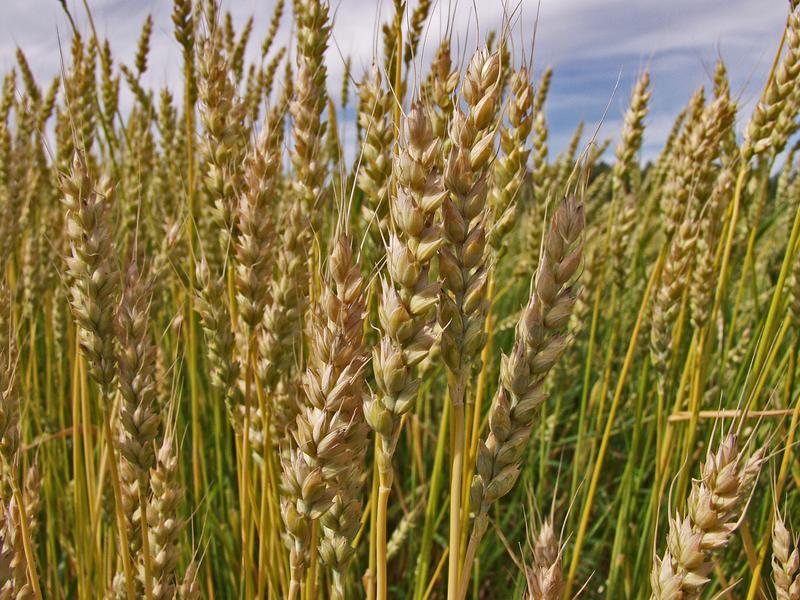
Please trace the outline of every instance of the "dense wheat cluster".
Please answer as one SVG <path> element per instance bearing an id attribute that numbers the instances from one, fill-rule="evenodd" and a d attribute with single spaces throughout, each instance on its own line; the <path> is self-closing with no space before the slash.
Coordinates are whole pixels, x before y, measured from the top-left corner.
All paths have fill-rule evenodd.
<path id="1" fill-rule="evenodd" d="M 36 81 L 21 48 L 0 96 L 0 600 L 55 599 L 484 599 L 569 600 L 573 598 L 800 600 L 800 445 L 800 143 L 793 145 L 800 107 L 800 10 L 790 6 L 771 70 L 751 77 L 759 99 L 752 114 L 740 110 L 722 59 L 681 111 L 657 159 L 641 161 L 653 93 L 647 69 L 631 88 L 615 148 L 577 128 L 564 153 L 553 155 L 548 142 L 548 89 L 558 73 L 524 58 L 532 42 L 509 21 L 465 51 L 451 31 L 438 39 L 429 23 L 433 3 L 396 0 L 376 42 L 375 63 L 356 73 L 346 58 L 343 90 L 332 89 L 328 76 L 334 7 L 323 0 L 276 1 L 270 23 L 238 23 L 213 0 L 173 0 L 174 39 L 184 65 L 182 86 L 149 90 L 145 82 L 154 22 L 145 20 L 134 57 L 117 56 L 88 16 L 69 14 L 61 75 L 52 82 Z M 355 114 L 354 139 L 344 139 L 342 118 Z M 283 28 L 292 31 L 288 46 L 276 47 Z"/>

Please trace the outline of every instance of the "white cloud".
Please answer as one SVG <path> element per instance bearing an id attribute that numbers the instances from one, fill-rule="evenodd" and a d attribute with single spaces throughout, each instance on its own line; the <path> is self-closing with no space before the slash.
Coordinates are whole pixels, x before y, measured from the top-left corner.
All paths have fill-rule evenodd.
<path id="1" fill-rule="evenodd" d="M 554 151 L 558 151 L 580 119 L 586 120 L 588 132 L 602 115 L 620 72 L 623 76 L 602 132 L 611 135 L 618 125 L 633 81 L 643 66 L 649 65 L 653 80 L 653 103 L 645 148 L 654 148 L 663 140 L 676 113 L 688 99 L 694 87 L 709 81 L 709 71 L 719 53 L 727 60 L 734 91 L 741 93 L 746 115 L 763 82 L 783 26 L 788 4 L 780 1 L 726 0 L 542 0 L 536 42 L 536 64 L 538 73 L 546 63 L 555 66 L 552 94 L 548 104 Z M 142 22 L 149 12 L 155 20 L 149 69 L 144 82 L 149 85 L 179 88 L 180 52 L 173 37 L 170 0 L 88 0 L 99 35 L 109 37 L 116 59 L 131 62 Z M 4 72 L 14 65 L 16 45 L 23 48 L 42 86 L 60 71 L 59 35 L 65 54 L 68 49 L 69 27 L 57 0 L 4 0 L 0 28 L 0 67 Z M 343 69 L 341 55 L 353 57 L 353 75 L 358 77 L 382 49 L 374 41 L 380 23 L 390 18 L 391 1 L 340 0 L 331 5 L 336 17 L 332 44 L 327 56 L 331 92 L 339 94 Z M 502 25 L 502 0 L 438 0 L 431 15 L 421 65 L 426 65 L 452 17 L 453 45 L 462 52 L 474 49 L 477 30 L 483 34 Z M 275 0 L 226 0 L 222 9 L 230 9 L 238 26 L 252 13 L 256 23 L 251 49 L 254 54 L 268 25 Z M 508 1 L 515 23 L 513 42 L 517 53 L 530 50 L 539 0 Z M 288 5 L 275 48 L 288 42 L 290 34 L 290 10 Z M 67 0 L 83 31 L 88 28 L 81 0 Z"/>

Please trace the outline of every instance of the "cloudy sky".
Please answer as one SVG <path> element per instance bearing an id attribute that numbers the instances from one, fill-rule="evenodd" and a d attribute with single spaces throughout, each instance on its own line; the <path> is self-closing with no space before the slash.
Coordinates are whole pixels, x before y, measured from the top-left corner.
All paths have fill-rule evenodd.
<path id="1" fill-rule="evenodd" d="M 785 0 L 541 0 L 534 64 L 537 75 L 547 64 L 554 67 L 553 84 L 547 107 L 554 151 L 562 149 L 579 121 L 586 121 L 588 131 L 597 126 L 608 106 L 600 137 L 610 136 L 618 131 L 632 85 L 641 69 L 649 66 L 653 81 L 653 97 L 643 153 L 645 158 L 653 156 L 666 136 L 674 118 L 696 87 L 709 82 L 717 56 L 722 56 L 728 65 L 733 87 L 747 116 L 765 81 L 782 29 L 789 3 Z M 140 27 L 149 12 L 155 21 L 147 83 L 156 86 L 168 85 L 179 90 L 180 53 L 171 32 L 171 0 L 88 0 L 99 34 L 110 38 L 116 59 L 131 63 Z M 60 71 L 59 38 L 65 54 L 68 49 L 69 27 L 57 0 L 2 0 L 0 27 L 0 69 L 4 72 L 14 65 L 16 46 L 24 49 L 37 77 L 46 82 Z M 502 24 L 503 4 L 513 7 L 515 53 L 530 52 L 539 0 L 435 0 L 424 50 L 418 62 L 425 68 L 447 23 L 447 15 L 454 15 L 455 43 L 461 53 L 475 49 L 476 39 Z M 335 20 L 332 45 L 327 56 L 331 89 L 338 97 L 344 56 L 351 56 L 356 77 L 373 61 L 377 24 L 386 20 L 391 13 L 391 0 L 336 0 L 331 2 Z M 275 0 L 223 0 L 223 9 L 231 10 L 238 26 L 252 13 L 255 17 L 254 39 L 260 40 L 266 30 Z M 82 0 L 66 0 L 74 16 L 86 28 Z M 291 24 L 287 10 L 275 48 L 287 41 Z M 343 121 L 352 121 L 351 113 Z"/>

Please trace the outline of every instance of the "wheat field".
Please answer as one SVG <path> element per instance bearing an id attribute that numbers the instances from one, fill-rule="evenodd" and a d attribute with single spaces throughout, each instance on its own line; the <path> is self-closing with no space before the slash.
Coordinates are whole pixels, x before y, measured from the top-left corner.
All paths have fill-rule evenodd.
<path id="1" fill-rule="evenodd" d="M 433 2 L 395 0 L 377 36 L 373 66 L 360 73 L 345 60 L 343 89 L 331 89 L 326 62 L 335 10 L 326 0 L 277 0 L 271 21 L 240 24 L 214 0 L 172 0 L 172 26 L 183 69 L 178 88 L 147 86 L 153 19 L 143 22 L 135 56 L 116 56 L 112 42 L 97 35 L 89 7 L 53 2 L 72 25 L 62 36 L 61 75 L 38 82 L 21 47 L 0 96 L 0 600 L 55 599 L 503 599 L 800 600 L 800 383 L 800 141 L 800 8 L 790 1 L 768 70 L 752 74 L 753 111 L 742 110 L 722 58 L 679 113 L 664 146 L 652 161 L 641 158 L 653 90 L 647 65 L 622 95 L 627 108 L 614 144 L 579 125 L 563 153 L 550 152 L 547 97 L 554 71 L 513 49 L 532 42 L 510 17 L 467 49 L 428 26 Z M 349 109 L 357 115 L 349 153 L 340 120 Z M 419 61 L 422 43 L 436 49 L 432 61 Z"/>

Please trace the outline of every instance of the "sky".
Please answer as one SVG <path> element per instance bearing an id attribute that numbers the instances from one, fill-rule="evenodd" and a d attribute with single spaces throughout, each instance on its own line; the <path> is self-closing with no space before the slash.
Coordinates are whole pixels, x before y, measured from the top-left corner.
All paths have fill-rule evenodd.
<path id="1" fill-rule="evenodd" d="M 633 84 L 644 67 L 650 69 L 653 94 L 642 153 L 644 160 L 655 157 L 675 118 L 698 85 L 709 84 L 717 57 L 725 58 L 734 94 L 740 102 L 739 131 L 743 128 L 767 76 L 788 11 L 788 0 L 507 0 L 435 0 L 417 66 L 423 75 L 452 14 L 453 43 L 460 55 L 473 52 L 479 39 L 502 25 L 504 10 L 513 22 L 512 41 L 516 57 L 528 56 L 534 47 L 534 77 L 548 65 L 553 67 L 554 75 L 546 112 L 551 135 L 551 153 L 563 150 L 579 121 L 585 121 L 587 136 L 599 128 L 598 140 L 617 135 Z M 180 91 L 181 54 L 172 34 L 171 0 L 88 0 L 99 36 L 109 37 L 116 60 L 132 63 L 142 22 L 151 13 L 155 21 L 146 84 Z M 68 55 L 70 28 L 57 0 L 0 0 L 0 72 L 14 67 L 16 46 L 22 47 L 42 88 L 60 71 L 61 54 Z M 331 94 L 338 98 L 342 80 L 344 57 L 351 57 L 354 77 L 359 78 L 381 47 L 374 42 L 379 25 L 391 17 L 392 0 L 331 0 L 333 20 L 332 43 L 326 56 Z M 251 49 L 255 55 L 269 23 L 275 0 L 223 0 L 222 9 L 231 11 L 236 25 L 240 27 L 251 13 L 256 19 Z M 83 31 L 88 30 L 82 0 L 66 0 Z M 291 26 L 290 10 L 285 11 L 275 49 L 288 42 Z M 352 109 L 340 117 L 346 147 L 354 127 Z M 127 91 L 122 100 L 123 111 L 131 101 Z"/>

